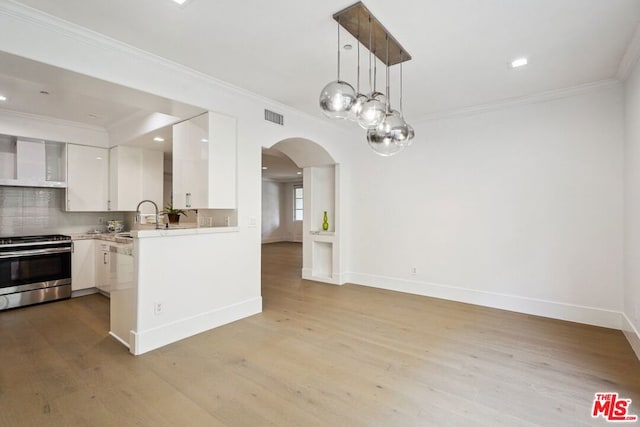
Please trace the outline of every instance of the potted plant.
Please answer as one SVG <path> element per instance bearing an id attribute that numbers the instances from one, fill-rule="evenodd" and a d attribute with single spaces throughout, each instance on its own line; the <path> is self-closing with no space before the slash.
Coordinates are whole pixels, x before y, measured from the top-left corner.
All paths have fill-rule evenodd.
<path id="1" fill-rule="evenodd" d="M 184 210 L 180 209 L 175 209 L 172 204 L 173 203 L 168 203 L 165 207 L 163 211 L 161 212 L 163 215 L 167 215 L 170 224 L 174 224 L 179 223 L 180 217 L 180 215 L 184 215 L 187 216 L 187 214 Z"/>

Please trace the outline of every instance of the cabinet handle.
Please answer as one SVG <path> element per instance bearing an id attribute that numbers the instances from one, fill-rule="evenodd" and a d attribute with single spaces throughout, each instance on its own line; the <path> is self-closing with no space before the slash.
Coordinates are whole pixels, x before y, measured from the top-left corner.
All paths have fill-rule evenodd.
<path id="1" fill-rule="evenodd" d="M 107 210 L 110 211 L 111 209 L 111 202 L 109 199 L 107 202 Z"/>
<path id="2" fill-rule="evenodd" d="M 188 208 L 192 207 L 191 206 L 191 193 L 186 193 L 185 202 L 185 206 Z"/>
<path id="3" fill-rule="evenodd" d="M 103 264 L 106 265 L 107 263 L 107 257 L 108 255 L 105 251 L 103 254 Z"/>

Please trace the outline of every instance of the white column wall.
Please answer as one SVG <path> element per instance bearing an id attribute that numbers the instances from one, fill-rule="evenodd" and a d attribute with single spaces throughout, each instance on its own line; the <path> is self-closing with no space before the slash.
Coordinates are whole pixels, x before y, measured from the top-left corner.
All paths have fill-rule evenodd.
<path id="1" fill-rule="evenodd" d="M 625 321 L 623 328 L 638 357 L 640 358 L 640 66 L 636 65 L 626 83 L 625 89 L 626 99 L 625 121 L 626 127 L 626 139 L 624 156 L 625 160 L 625 264 L 624 305 Z"/>

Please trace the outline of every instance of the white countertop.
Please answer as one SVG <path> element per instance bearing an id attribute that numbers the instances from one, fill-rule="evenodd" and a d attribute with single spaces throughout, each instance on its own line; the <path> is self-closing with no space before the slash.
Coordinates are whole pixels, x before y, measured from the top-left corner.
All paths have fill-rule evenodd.
<path id="1" fill-rule="evenodd" d="M 71 233 L 70 236 L 72 241 L 81 240 L 99 240 L 112 242 L 117 243 L 123 243 L 125 244 L 134 242 L 131 237 L 127 237 L 119 236 L 115 233 Z"/>
<path id="2" fill-rule="evenodd" d="M 131 237 L 118 236 L 118 233 L 78 233 L 70 234 L 72 240 L 87 240 L 91 239 L 107 241 L 118 243 L 132 243 L 134 238 L 145 238 L 152 237 L 175 236 L 209 234 L 239 232 L 239 227 L 185 227 L 177 226 L 177 227 L 154 229 L 156 228 L 148 228 L 133 230 L 129 232 Z"/>
<path id="3" fill-rule="evenodd" d="M 199 228 L 174 228 L 148 229 L 132 230 L 130 235 L 134 238 L 164 237 L 191 235 L 226 233 L 238 232 L 240 227 L 201 227 Z"/>

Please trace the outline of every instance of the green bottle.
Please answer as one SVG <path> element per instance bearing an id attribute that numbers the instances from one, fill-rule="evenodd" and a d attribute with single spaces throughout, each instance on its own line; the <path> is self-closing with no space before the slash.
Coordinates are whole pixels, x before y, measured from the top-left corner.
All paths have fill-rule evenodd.
<path id="1" fill-rule="evenodd" d="M 324 231 L 327 231 L 329 228 L 328 218 L 327 211 L 324 211 L 323 218 L 323 220 L 322 227 Z"/>

